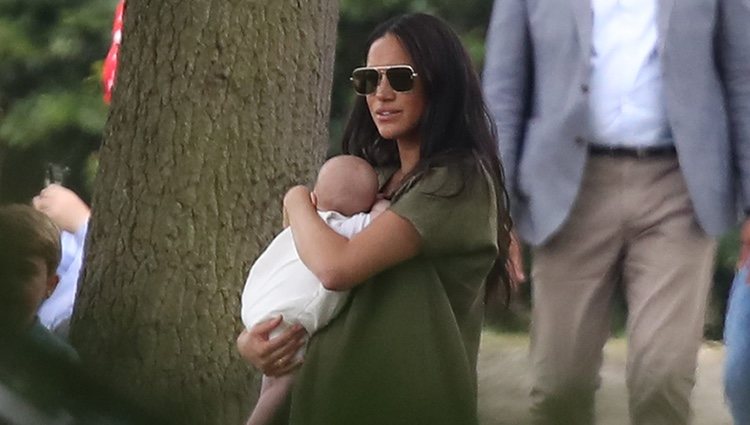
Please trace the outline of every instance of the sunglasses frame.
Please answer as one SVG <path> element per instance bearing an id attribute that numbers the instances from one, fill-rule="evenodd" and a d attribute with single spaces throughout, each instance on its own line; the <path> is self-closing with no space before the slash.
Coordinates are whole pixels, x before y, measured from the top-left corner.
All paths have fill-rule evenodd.
<path id="1" fill-rule="evenodd" d="M 373 70 L 378 73 L 378 79 L 373 91 L 369 93 L 360 93 L 354 88 L 355 93 L 359 96 L 367 96 L 375 93 L 380 85 L 384 77 L 388 80 L 389 84 L 393 90 L 399 93 L 407 93 L 414 89 L 414 79 L 419 75 L 410 64 L 400 64 L 398 65 L 393 65 L 369 67 L 361 67 L 355 68 L 352 72 L 352 76 L 349 77 L 350 81 L 354 82 L 354 73 L 358 71 Z M 404 69 L 411 71 L 410 77 L 412 82 L 411 87 L 407 90 L 398 90 L 392 87 L 390 79 L 387 76 L 387 71 L 395 68 Z"/>

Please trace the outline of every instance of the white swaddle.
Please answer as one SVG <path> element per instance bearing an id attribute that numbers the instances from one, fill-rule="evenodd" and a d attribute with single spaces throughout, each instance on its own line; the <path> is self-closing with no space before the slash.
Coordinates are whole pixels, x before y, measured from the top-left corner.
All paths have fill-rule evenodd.
<path id="1" fill-rule="evenodd" d="M 249 273 L 242 295 L 241 317 L 245 327 L 249 329 L 258 323 L 279 315 L 283 316 L 283 323 L 271 333 L 271 339 L 296 323 L 300 323 L 310 335 L 328 324 L 343 307 L 347 299 L 348 291 L 333 291 L 325 289 L 315 275 L 304 265 L 299 256 L 294 243 L 291 228 L 286 228 L 276 237 L 254 263 Z M 360 213 L 348 218 L 335 211 L 319 212 L 319 216 L 337 233 L 348 238 L 364 229 L 371 221 L 369 213 Z"/>

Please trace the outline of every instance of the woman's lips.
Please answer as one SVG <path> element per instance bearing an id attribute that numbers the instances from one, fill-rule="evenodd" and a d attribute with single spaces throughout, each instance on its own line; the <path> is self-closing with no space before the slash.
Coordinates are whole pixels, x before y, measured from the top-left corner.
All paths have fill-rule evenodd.
<path id="1" fill-rule="evenodd" d="M 379 121 L 390 121 L 396 119 L 396 117 L 402 112 L 399 110 L 389 110 L 383 109 L 381 110 L 377 110 L 376 112 L 376 116 Z"/>

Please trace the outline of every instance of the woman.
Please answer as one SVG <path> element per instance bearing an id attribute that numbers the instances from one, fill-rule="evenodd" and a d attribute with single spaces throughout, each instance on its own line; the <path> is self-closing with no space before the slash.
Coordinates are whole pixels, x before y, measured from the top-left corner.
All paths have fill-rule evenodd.
<path id="1" fill-rule="evenodd" d="M 352 289 L 350 302 L 340 315 L 313 337 L 292 394 L 289 417 L 278 421 L 296 424 L 477 424 L 477 391 L 476 364 L 486 292 L 507 280 L 505 273 L 510 226 L 495 138 L 469 58 L 454 32 L 443 21 L 423 13 L 394 18 L 375 29 L 367 44 L 367 66 L 354 71 L 351 78 L 359 95 L 344 135 L 343 151 L 365 158 L 381 172 L 381 195 L 391 198 L 392 206 L 363 231 L 349 241 L 330 230 L 315 212 L 307 187 L 292 187 L 283 201 L 301 259 L 328 289 Z M 238 338 L 240 354 L 268 375 L 281 375 L 295 368 L 294 354 L 305 338 L 299 328 L 269 342 L 267 333 L 279 323 L 278 319 L 258 325 Z"/>

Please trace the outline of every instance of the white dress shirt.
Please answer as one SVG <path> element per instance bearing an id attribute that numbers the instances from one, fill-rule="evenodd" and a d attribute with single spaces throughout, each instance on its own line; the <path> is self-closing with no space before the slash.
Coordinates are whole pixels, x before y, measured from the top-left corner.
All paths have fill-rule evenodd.
<path id="1" fill-rule="evenodd" d="M 593 138 L 593 143 L 607 146 L 641 147 L 671 145 L 672 141 L 666 114 L 663 92 L 662 68 L 658 49 L 657 0 L 592 0 L 593 23 L 591 60 L 592 70 L 590 85 L 590 113 Z"/>
<path id="2" fill-rule="evenodd" d="M 50 297 L 43 302 L 38 312 L 39 319 L 43 326 L 64 339 L 68 336 L 70 319 L 72 315 L 80 272 L 83 260 L 84 246 L 88 225 L 88 221 L 73 234 L 63 230 L 61 234 L 62 258 L 57 270 L 60 280 L 57 287 Z"/>

